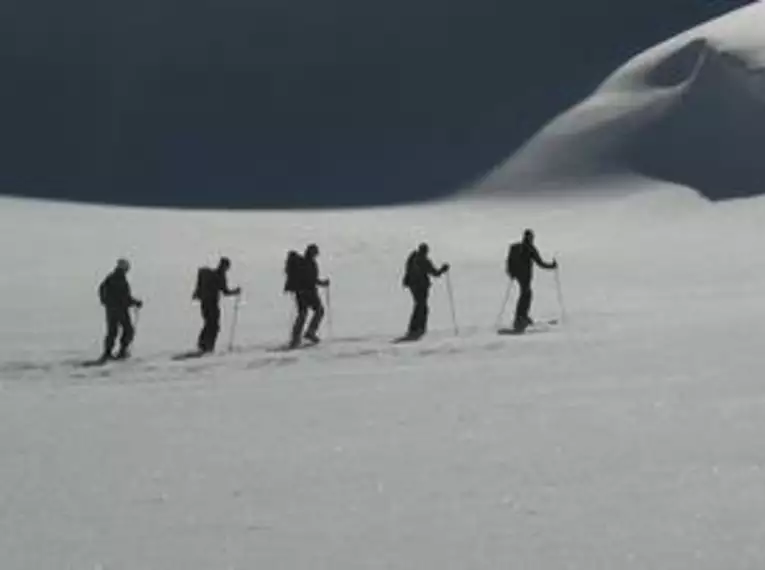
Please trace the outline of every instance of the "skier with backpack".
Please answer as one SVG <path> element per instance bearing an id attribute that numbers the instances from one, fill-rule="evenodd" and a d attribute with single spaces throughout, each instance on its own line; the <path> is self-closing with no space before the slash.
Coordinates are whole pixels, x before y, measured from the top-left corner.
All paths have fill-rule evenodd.
<path id="1" fill-rule="evenodd" d="M 295 251 L 289 251 L 285 265 L 286 281 L 284 291 L 293 294 L 297 310 L 297 314 L 292 328 L 289 348 L 295 348 L 299 347 L 303 338 L 314 344 L 320 342 L 317 332 L 325 313 L 324 307 L 317 287 L 329 288 L 330 283 L 329 279 L 321 279 L 316 259 L 320 253 L 317 244 L 309 244 L 302 256 Z M 304 334 L 303 331 L 309 310 L 313 310 L 313 315 Z"/>
<path id="2" fill-rule="evenodd" d="M 228 257 L 221 257 L 217 268 L 203 267 L 198 270 L 196 287 L 191 299 L 199 301 L 203 323 L 203 327 L 199 335 L 197 345 L 199 352 L 203 354 L 213 352 L 215 347 L 220 328 L 220 296 L 238 296 L 242 293 L 240 287 L 232 289 L 228 288 L 227 273 L 232 265 Z"/>
<path id="3" fill-rule="evenodd" d="M 437 269 L 429 258 L 429 247 L 426 243 L 422 243 L 407 258 L 402 285 L 410 290 L 413 300 L 413 308 L 409 323 L 408 330 L 404 340 L 416 340 L 422 337 L 426 332 L 429 311 L 428 300 L 431 283 L 431 277 L 439 277 L 448 271 L 450 267 L 447 262 Z"/>
<path id="4" fill-rule="evenodd" d="M 115 268 L 101 283 L 98 290 L 100 302 L 104 306 L 105 310 L 107 329 L 103 344 L 103 352 L 97 363 L 104 363 L 112 359 L 125 359 L 129 357 L 129 349 L 135 334 L 135 329 L 131 320 L 130 308 L 134 307 L 139 308 L 143 306 L 143 302 L 133 297 L 126 276 L 130 269 L 130 262 L 126 259 L 122 258 L 117 261 Z M 120 337 L 120 348 L 116 356 L 112 355 L 113 347 L 119 333 Z"/>
<path id="5" fill-rule="evenodd" d="M 519 295 L 516 307 L 513 328 L 516 332 L 522 332 L 529 326 L 533 324 L 533 320 L 528 316 L 532 300 L 532 293 L 531 284 L 533 276 L 533 264 L 548 270 L 555 270 L 559 266 L 554 258 L 551 263 L 544 262 L 534 244 L 535 235 L 531 229 L 525 229 L 521 242 L 514 243 L 510 246 L 506 262 L 506 271 L 511 280 L 517 281 L 519 289 Z"/>

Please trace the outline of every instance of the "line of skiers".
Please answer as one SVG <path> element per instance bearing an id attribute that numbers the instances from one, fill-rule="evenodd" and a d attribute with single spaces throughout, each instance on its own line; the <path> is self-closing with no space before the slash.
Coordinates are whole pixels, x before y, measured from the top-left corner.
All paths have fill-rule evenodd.
<path id="1" fill-rule="evenodd" d="M 285 263 L 285 292 L 293 295 L 296 308 L 296 316 L 291 332 L 288 348 L 297 348 L 302 342 L 319 343 L 318 330 L 326 312 L 318 288 L 329 288 L 330 279 L 321 279 L 317 261 L 319 250 L 317 244 L 309 244 L 302 255 L 290 250 Z M 135 328 L 131 320 L 130 309 L 142 307 L 142 302 L 133 297 L 127 278 L 131 264 L 125 259 L 119 259 L 115 268 L 99 285 L 99 296 L 106 313 L 106 334 L 100 361 L 127 358 L 135 333 Z M 231 267 L 231 261 L 223 256 L 215 269 L 207 267 L 199 268 L 192 300 L 199 301 L 203 325 L 196 344 L 200 354 L 213 352 L 220 329 L 220 296 L 240 296 L 241 287 L 229 288 L 226 275 Z M 432 277 L 440 277 L 451 269 L 447 262 L 437 268 L 429 258 L 429 246 L 424 242 L 407 257 L 402 284 L 412 294 L 413 306 L 408 328 L 404 340 L 417 340 L 426 333 L 429 311 L 428 301 Z M 556 259 L 548 263 L 542 259 L 534 243 L 534 232 L 527 228 L 521 241 L 510 245 L 506 261 L 506 272 L 510 279 L 517 282 L 519 291 L 514 320 L 514 331 L 522 332 L 534 322 L 529 315 L 532 297 L 533 264 L 549 270 L 558 268 Z M 114 355 L 113 349 L 119 333 L 119 351 Z M 309 311 L 313 313 L 307 328 L 305 326 Z"/>

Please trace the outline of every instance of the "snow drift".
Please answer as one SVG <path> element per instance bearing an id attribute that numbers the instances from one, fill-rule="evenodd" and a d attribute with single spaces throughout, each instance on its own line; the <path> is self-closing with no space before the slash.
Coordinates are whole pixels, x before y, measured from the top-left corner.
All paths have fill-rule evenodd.
<path id="1" fill-rule="evenodd" d="M 765 60 L 765 39 L 761 32 L 765 22 L 765 4 L 757 3 L 682 34 L 634 58 L 608 78 L 593 95 L 553 121 L 519 151 L 477 185 L 479 192 L 511 191 L 522 193 L 543 188 L 569 187 L 578 180 L 635 174 L 665 180 L 694 188 L 713 200 L 753 195 L 762 192 L 765 164 L 760 157 L 765 144 L 765 76 L 761 68 Z"/>

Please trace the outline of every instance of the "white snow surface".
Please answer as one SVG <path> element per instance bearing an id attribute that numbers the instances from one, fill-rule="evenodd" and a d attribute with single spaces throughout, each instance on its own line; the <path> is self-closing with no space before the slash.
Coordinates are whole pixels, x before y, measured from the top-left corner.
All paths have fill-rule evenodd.
<path id="1" fill-rule="evenodd" d="M 701 190 L 712 199 L 759 194 L 765 173 L 761 153 L 765 140 L 765 33 L 765 2 L 759 1 L 683 33 L 636 56 L 612 74 L 591 96 L 553 120 L 519 150 L 465 192 L 470 195 L 484 196 L 505 195 L 538 197 L 542 192 L 553 193 L 629 192 L 643 183 L 632 179 L 647 176 L 672 181 Z"/>
<path id="2" fill-rule="evenodd" d="M 762 380 L 765 276 L 760 251 L 765 198 L 711 204 L 686 188 L 652 185 L 628 196 L 560 201 L 463 201 L 425 206 L 358 211 L 255 213 L 149 211 L 2 199 L 0 216 L 5 238 L 0 245 L 0 549 L 3 569 L 445 569 L 757 569 L 765 567 L 765 385 Z M 507 247 L 528 226 L 534 227 L 543 257 L 558 253 L 567 320 L 549 331 L 518 337 L 496 335 L 493 326 L 506 283 L 502 268 Z M 332 279 L 333 338 L 314 348 L 286 353 L 268 351 L 285 340 L 293 308 L 281 293 L 284 252 L 314 240 L 321 244 L 321 271 Z M 81 369 L 74 363 L 98 355 L 104 323 L 95 287 L 122 254 L 131 258 L 133 292 L 145 300 L 131 362 Z M 177 362 L 170 356 L 193 346 L 200 323 L 197 306 L 189 301 L 197 266 L 231 256 L 230 282 L 245 290 L 234 351 L 226 352 L 233 305 L 226 300 L 219 352 L 209 358 Z M 433 284 L 430 334 L 417 344 L 395 345 L 388 341 L 404 330 L 411 304 L 399 281 L 406 254 L 422 240 L 429 241 L 434 262 L 449 261 L 460 331 L 453 333 L 444 280 Z M 560 315 L 553 273 L 536 273 L 533 315 L 543 320 Z"/>

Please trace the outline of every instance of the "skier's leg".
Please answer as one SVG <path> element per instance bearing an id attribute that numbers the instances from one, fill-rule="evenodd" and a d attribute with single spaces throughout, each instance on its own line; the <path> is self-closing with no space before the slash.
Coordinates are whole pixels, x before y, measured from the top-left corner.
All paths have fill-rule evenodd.
<path id="1" fill-rule="evenodd" d="M 427 289 L 413 289 L 412 292 L 414 303 L 413 311 L 409 329 L 409 336 L 415 337 L 422 336 L 426 330 L 428 313 L 427 300 Z"/>
<path id="2" fill-rule="evenodd" d="M 203 324 L 198 336 L 197 346 L 200 351 L 204 352 L 206 345 L 206 339 L 208 335 L 208 321 L 206 307 L 204 302 L 200 302 L 200 313 L 203 320 Z"/>
<path id="3" fill-rule="evenodd" d="M 317 291 L 313 291 L 310 295 L 308 301 L 308 305 L 313 311 L 313 315 L 306 332 L 305 337 L 315 342 L 318 341 L 317 332 L 323 318 L 325 311 L 319 295 Z"/>
<path id="4" fill-rule="evenodd" d="M 407 336 L 411 337 L 415 336 L 420 318 L 419 314 L 418 297 L 414 289 L 410 288 L 410 292 L 412 296 L 413 305 L 412 306 L 412 310 L 407 331 Z"/>
<path id="5" fill-rule="evenodd" d="M 203 301 L 201 305 L 201 313 L 203 320 L 203 327 L 199 334 L 198 343 L 199 350 L 203 352 L 212 352 L 214 349 L 219 327 L 220 311 L 217 302 Z"/>
<path id="6" fill-rule="evenodd" d="M 129 348 L 134 338 L 135 330 L 132 324 L 128 308 L 119 313 L 119 325 L 121 329 L 120 344 L 120 349 L 118 354 L 118 358 L 123 358 L 127 357 Z"/>
<path id="7" fill-rule="evenodd" d="M 210 324 L 208 342 L 207 344 L 209 353 L 210 352 L 214 351 L 217 339 L 220 329 L 220 317 L 221 315 L 219 303 L 217 302 L 211 303 L 209 311 Z"/>
<path id="8" fill-rule="evenodd" d="M 527 325 L 533 325 L 534 323 L 533 319 L 531 318 L 529 313 L 533 298 L 533 292 L 531 288 L 532 287 L 529 287 L 528 292 L 528 308 L 527 306 L 525 317 Z"/>
<path id="9" fill-rule="evenodd" d="M 113 348 L 118 332 L 118 321 L 113 310 L 106 309 L 105 313 L 106 319 L 106 333 L 103 344 L 102 359 L 106 359 L 111 357 Z"/>
<path id="10" fill-rule="evenodd" d="M 304 300 L 303 292 L 295 292 L 295 299 L 297 311 L 296 317 L 292 329 L 290 345 L 294 347 L 299 345 L 306 319 L 308 308 Z"/>
<path id="11" fill-rule="evenodd" d="M 429 315 L 429 305 L 428 301 L 429 293 L 429 289 L 425 289 L 421 294 L 420 305 L 421 303 L 421 322 L 419 330 L 421 334 L 425 334 L 427 330 L 428 321 Z"/>
<path id="12" fill-rule="evenodd" d="M 520 290 L 516 308 L 514 323 L 514 328 L 519 329 L 525 328 L 528 324 L 528 312 L 530 307 L 532 295 L 531 291 L 530 282 L 526 281 L 518 281 L 519 290 Z"/>
<path id="13" fill-rule="evenodd" d="M 532 303 L 533 297 L 533 292 L 529 283 L 526 294 L 527 301 L 525 306 L 524 317 L 527 325 L 534 324 L 529 314 Z"/>

